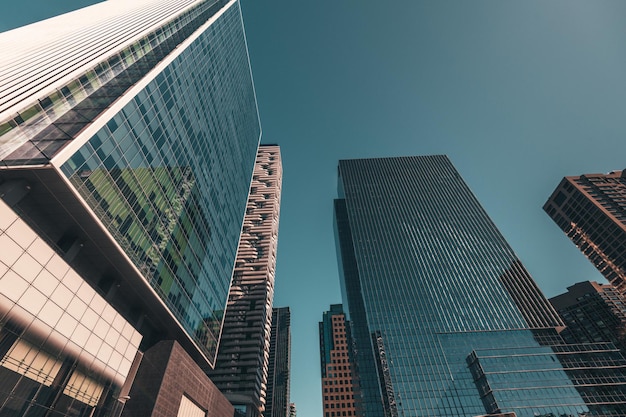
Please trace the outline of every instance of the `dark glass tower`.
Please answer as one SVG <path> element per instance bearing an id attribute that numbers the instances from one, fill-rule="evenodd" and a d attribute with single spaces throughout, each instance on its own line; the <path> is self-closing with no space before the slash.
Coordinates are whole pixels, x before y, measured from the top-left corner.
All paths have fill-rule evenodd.
<path id="1" fill-rule="evenodd" d="M 626 170 L 612 172 L 608 174 L 589 174 L 563 178 L 544 206 L 545 211 L 604 276 L 610 282 L 622 293 L 626 295 Z"/>
<path id="2" fill-rule="evenodd" d="M 538 343 L 532 333 L 562 326 L 562 322 L 446 156 L 423 156 L 339 161 L 339 197 L 335 202 L 336 234 L 344 302 L 353 326 L 365 416 L 475 416 L 490 413 L 514 412 L 520 417 L 554 414 L 577 415 L 588 410 L 551 349 Z"/>
<path id="3" fill-rule="evenodd" d="M 291 316 L 289 307 L 273 308 L 272 316 L 271 333 L 269 356 L 269 367 L 267 387 L 267 398 L 266 409 L 264 415 L 266 417 L 287 417 L 291 415 L 290 391 L 291 371 Z"/>

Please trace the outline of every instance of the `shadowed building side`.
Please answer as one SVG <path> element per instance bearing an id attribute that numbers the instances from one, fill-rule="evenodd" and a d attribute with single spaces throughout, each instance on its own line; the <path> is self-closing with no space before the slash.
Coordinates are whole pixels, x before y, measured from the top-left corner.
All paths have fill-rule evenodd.
<path id="1" fill-rule="evenodd" d="M 626 298 L 610 284 L 600 284 L 596 282 L 585 281 L 568 287 L 566 293 L 550 298 L 551 303 L 563 319 L 567 327 L 561 334 L 568 343 L 585 343 L 612 342 L 626 354 Z"/>
<path id="2" fill-rule="evenodd" d="M 295 406 L 290 401 L 291 365 L 291 315 L 289 307 L 273 308 L 271 337 L 269 355 L 269 367 L 267 387 L 267 401 L 264 417 L 289 417 L 295 410 Z"/>

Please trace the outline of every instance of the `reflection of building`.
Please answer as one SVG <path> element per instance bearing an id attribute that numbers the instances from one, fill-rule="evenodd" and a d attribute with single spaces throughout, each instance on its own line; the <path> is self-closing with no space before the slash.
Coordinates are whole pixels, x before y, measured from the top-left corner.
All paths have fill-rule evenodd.
<path id="1" fill-rule="evenodd" d="M 344 303 L 355 341 L 357 365 L 364 410 L 366 416 L 470 416 L 514 412 L 519 417 L 543 415 L 578 415 L 589 410 L 551 348 L 539 343 L 535 336 L 551 329 L 557 339 L 555 328 L 563 325 L 559 318 L 445 155 L 339 161 L 339 198 L 335 202 L 336 232 Z"/>
<path id="2" fill-rule="evenodd" d="M 267 401 L 265 417 L 287 417 L 295 413 L 295 405 L 290 402 L 290 380 L 291 336 L 291 316 L 289 307 L 273 308 L 272 316 L 271 339 L 269 353 L 269 369 L 267 387 Z"/>
<path id="3" fill-rule="evenodd" d="M 106 2 L 0 35 L 0 49 L 6 52 L 0 58 L 0 248 L 0 312 L 3 324 L 0 333 L 0 415 L 42 415 L 53 409 L 56 415 L 119 415 L 129 394 L 126 410 L 134 416 L 149 414 L 149 395 L 138 407 L 139 392 L 160 392 L 140 379 L 149 374 L 139 364 L 165 366 L 168 360 L 188 360 L 197 370 L 210 368 L 214 362 L 260 134 L 257 110 L 238 1 L 151 0 L 136 2 Z M 214 406 L 217 414 L 232 414 L 232 407 L 218 394 L 201 399 L 171 396 L 166 407 L 200 409 Z M 217 391 L 205 375 L 185 393 Z M 171 367 L 157 369 L 165 384 L 177 379 Z"/>
<path id="4" fill-rule="evenodd" d="M 566 341 L 570 343 L 612 342 L 626 353 L 626 298 L 617 291 L 612 285 L 586 281 L 569 287 L 567 292 L 550 299 L 551 303 L 563 319 L 567 327 L 561 334 Z"/>
<path id="5" fill-rule="evenodd" d="M 359 416 L 357 402 L 360 397 L 358 390 L 358 383 L 355 378 L 352 357 L 349 327 L 341 305 L 331 305 L 330 310 L 323 313 L 323 320 L 319 323 L 320 353 L 324 417 Z"/>
<path id="6" fill-rule="evenodd" d="M 603 174 L 590 174 L 564 178 L 544 205 L 544 209 L 548 214 L 572 241 L 606 278 L 610 282 L 622 293 L 626 293 L 626 170 Z"/>
<path id="7" fill-rule="evenodd" d="M 270 332 L 278 235 L 282 173 L 279 147 L 274 145 L 260 145 L 258 152 L 248 199 L 248 203 L 236 260 L 216 365 L 210 376 L 218 387 L 236 407 L 240 408 L 249 416 L 259 416 L 265 408 L 268 373 L 268 359 L 270 347 Z"/>

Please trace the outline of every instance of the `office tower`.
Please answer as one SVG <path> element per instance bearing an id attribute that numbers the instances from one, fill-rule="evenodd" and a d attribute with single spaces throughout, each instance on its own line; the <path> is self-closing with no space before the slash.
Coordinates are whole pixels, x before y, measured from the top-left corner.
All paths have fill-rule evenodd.
<path id="1" fill-rule="evenodd" d="M 358 372 L 365 416 L 473 416 L 515 412 L 518 417 L 545 415 L 578 415 L 589 411 L 550 347 L 539 344 L 534 334 L 564 325 L 446 156 L 424 156 L 339 161 L 338 198 L 335 202 L 335 222 L 343 299 L 355 342 Z"/>
<path id="2" fill-rule="evenodd" d="M 289 412 L 288 417 L 296 417 L 297 415 L 297 411 L 295 403 L 290 403 L 289 406 Z"/>
<path id="3" fill-rule="evenodd" d="M 626 293 L 626 170 L 612 172 L 608 174 L 589 174 L 578 176 L 565 177 L 560 183 L 543 207 L 547 213 L 613 286 L 617 288 L 622 294 Z"/>
<path id="4" fill-rule="evenodd" d="M 0 239 L 0 310 L 1 320 L 0 415 L 20 416 L 35 413 L 80 416 L 120 415 L 124 401 L 134 417 L 149 415 L 151 396 L 144 397 L 141 407 L 133 406 L 138 386 L 176 380 L 177 368 L 165 365 L 184 356 L 199 369 L 213 366 L 261 130 L 238 1 L 144 0 L 135 2 L 105 2 L 0 35 L 0 205 L 2 224 Z M 210 408 L 220 415 L 232 414 L 232 408 L 206 377 L 182 382 L 193 385 L 163 405 L 169 411 Z M 155 357 L 170 361 L 157 370 L 162 381 L 139 381 Z"/>
<path id="5" fill-rule="evenodd" d="M 291 415 L 293 403 L 290 403 L 290 375 L 291 341 L 290 320 L 291 316 L 289 307 L 283 307 L 279 308 L 274 308 L 272 313 L 271 340 L 269 352 L 269 369 L 267 387 L 267 404 L 264 417 L 287 417 Z M 295 404 L 292 411 L 295 413 Z"/>
<path id="6" fill-rule="evenodd" d="M 610 284 L 600 284 L 596 282 L 584 281 L 568 287 L 566 293 L 550 298 L 550 302 L 562 318 L 567 327 L 561 334 L 566 341 L 570 343 L 612 342 L 626 354 L 626 298 L 621 294 Z"/>
<path id="7" fill-rule="evenodd" d="M 360 397 L 358 383 L 355 378 L 353 365 L 349 327 L 341 304 L 330 305 L 330 310 L 323 313 L 323 319 L 319 323 L 320 355 L 324 417 L 360 416 L 357 403 Z"/>
<path id="8" fill-rule="evenodd" d="M 277 145 L 261 145 L 258 151 L 233 275 L 215 369 L 209 374 L 218 387 L 236 407 L 250 417 L 261 415 L 265 409 L 271 322 L 279 222 L 282 173 L 280 150 Z"/>

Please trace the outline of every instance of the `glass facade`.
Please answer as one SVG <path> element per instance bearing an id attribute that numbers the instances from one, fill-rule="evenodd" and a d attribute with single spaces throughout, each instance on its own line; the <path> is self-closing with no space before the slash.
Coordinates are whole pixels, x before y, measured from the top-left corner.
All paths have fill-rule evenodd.
<path id="1" fill-rule="evenodd" d="M 224 3 L 213 0 L 200 2 L 180 14 L 181 9 L 189 5 L 183 0 L 166 4 L 153 3 L 130 10 L 117 18 L 117 26 L 106 20 L 90 22 L 93 33 L 90 39 L 73 36 L 61 39 L 54 45 L 46 45 L 49 49 L 43 62 L 32 56 L 13 66 L 27 65 L 17 70 L 21 75 L 13 78 L 10 84 L 0 87 L 11 91 L 5 93 L 0 101 L 0 112 L 14 105 L 16 91 L 25 90 L 28 98 L 21 105 L 22 109 L 7 120 L 0 122 L 0 163 L 7 166 L 40 164 L 48 162 L 59 150 L 72 140 L 130 87 L 136 83 L 170 53 L 187 37 L 208 20 Z M 34 100 L 32 95 L 49 83 L 53 83 L 67 75 L 68 71 L 78 66 L 88 57 L 106 52 L 111 38 L 122 44 L 155 22 L 151 19 L 166 19 L 178 13 L 175 17 L 116 53 L 101 61 L 87 59 L 87 68 L 45 97 Z M 150 9 L 150 18 L 137 18 Z M 65 50 L 69 44 L 75 47 L 71 52 Z M 32 78 L 38 78 L 38 84 L 32 83 Z"/>
<path id="2" fill-rule="evenodd" d="M 267 388 L 266 407 L 263 415 L 266 417 L 288 417 L 290 408 L 291 359 L 291 315 L 289 307 L 281 307 L 272 309 L 271 337 L 269 349 L 269 370 L 267 384 Z"/>
<path id="3" fill-rule="evenodd" d="M 205 369 L 213 366 L 261 132 L 239 3 L 235 0 L 152 0 L 144 2 L 106 2 L 16 30 L 26 41 L 50 29 L 50 37 L 23 44 L 20 50 L 2 57 L 4 82 L 0 84 L 0 333 L 0 416 L 59 416 L 94 417 L 139 415 L 161 400 L 173 416 L 183 393 L 177 391 L 173 404 L 167 397 L 171 392 L 146 397 L 143 386 L 155 386 L 155 373 L 138 377 L 142 361 L 165 340 L 185 351 L 183 372 L 176 366 L 175 376 L 208 383 L 184 392 L 197 407 L 232 415 L 232 406 L 206 377 Z M 196 415 L 198 409 L 183 403 L 180 414 Z M 0 36 L 0 43 L 14 49 L 10 34 Z M 142 395 L 128 395 L 136 387 Z"/>
<path id="4" fill-rule="evenodd" d="M 529 332 L 522 332 L 527 334 L 521 338 L 513 336 L 511 340 L 505 340 L 513 335 L 508 334 L 501 335 L 498 345 L 503 347 L 474 349 L 467 360 L 487 413 L 496 413 L 503 409 L 519 416 L 528 415 L 569 415 L 577 416 L 583 413 L 589 413 L 589 409 L 574 385 L 568 377 L 556 355 L 549 346 L 526 346 L 522 344 L 527 340 Z M 517 347 L 504 347 L 514 345 L 518 342 Z M 492 340 L 487 345 L 495 345 Z"/>
<path id="5" fill-rule="evenodd" d="M 339 161 L 339 199 L 335 201 L 335 221 L 344 303 L 348 308 L 358 352 L 358 366 L 366 416 L 396 415 L 427 416 L 478 416 L 486 411 L 467 363 L 468 356 L 478 348 L 539 347 L 529 329 L 559 326 L 561 321 L 536 286 L 525 269 L 446 156 L 423 156 Z M 584 402 L 579 396 L 564 406 L 548 403 L 548 412 L 569 414 Z M 534 416 L 535 409 L 516 410 L 513 401 L 504 400 L 499 403 L 501 412 L 517 410 L 519 416 Z M 552 358 L 545 354 L 534 367 L 554 366 Z M 572 386 L 563 372 L 557 386 Z"/>
<path id="6" fill-rule="evenodd" d="M 225 305 L 260 134 L 260 129 L 238 2 L 234 2 L 223 14 L 185 49 L 61 166 L 62 171 L 136 266 L 210 360 L 214 359 Z"/>

